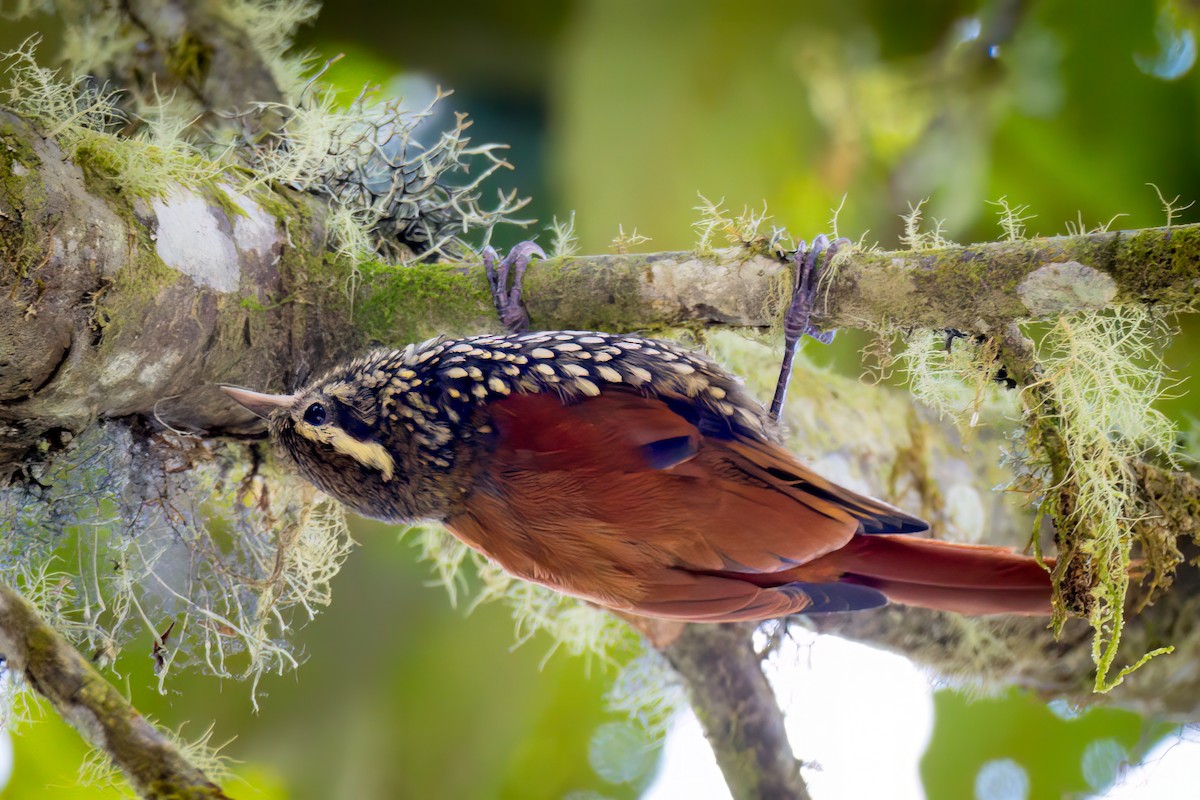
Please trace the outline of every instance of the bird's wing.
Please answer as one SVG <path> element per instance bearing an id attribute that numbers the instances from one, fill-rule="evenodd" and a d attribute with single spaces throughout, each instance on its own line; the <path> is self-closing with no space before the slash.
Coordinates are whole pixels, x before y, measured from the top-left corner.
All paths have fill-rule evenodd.
<path id="1" fill-rule="evenodd" d="M 737 461 L 748 473 L 824 513 L 849 514 L 858 524 L 860 534 L 905 534 L 929 531 L 928 523 L 885 502 L 856 493 L 824 478 L 802 464 L 789 451 L 772 443 L 740 438 L 720 442 L 719 446 L 727 451 L 727 457 Z"/>
<path id="2" fill-rule="evenodd" d="M 892 508 L 834 486 L 800 465 L 786 450 L 766 442 L 708 437 L 661 401 L 631 392 L 609 392 L 566 405 L 553 394 L 513 395 L 489 404 L 498 443 L 462 513 L 447 521 L 452 530 L 516 574 L 612 605 L 641 607 L 643 613 L 699 619 L 761 619 L 820 606 L 811 591 L 795 584 L 782 592 L 765 587 L 767 574 L 787 570 L 843 547 L 866 524 L 891 530 L 911 528 L 914 523 Z M 827 597 L 834 607 L 860 607 L 882 603 L 882 597 L 869 589 L 852 598 Z M 739 575 L 758 575 L 757 586 L 738 579 Z"/>

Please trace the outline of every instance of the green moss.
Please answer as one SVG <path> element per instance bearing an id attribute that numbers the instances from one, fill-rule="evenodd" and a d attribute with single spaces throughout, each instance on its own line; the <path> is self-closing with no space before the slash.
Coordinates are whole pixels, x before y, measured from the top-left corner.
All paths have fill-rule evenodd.
<path id="1" fill-rule="evenodd" d="M 200 187 L 213 195 L 211 199 L 222 207 L 237 208 L 230 200 L 217 197 L 224 193 L 214 185 L 221 174 L 218 166 L 205 161 L 197 155 L 168 149 L 136 139 L 124 139 L 106 133 L 86 132 L 69 150 L 71 158 L 83 171 L 87 187 L 92 193 L 125 194 L 140 198 L 162 196 L 173 186 L 180 184 Z"/>
<path id="2" fill-rule="evenodd" d="M 91 192 L 102 191 L 109 188 L 111 179 L 121 168 L 122 162 L 108 138 L 101 135 L 84 138 L 75 149 L 73 159 L 83 172 L 86 185 Z"/>
<path id="3" fill-rule="evenodd" d="M 359 267 L 370 290 L 354 310 L 355 322 L 373 339 L 392 346 L 440 334 L 457 335 L 475 333 L 498 324 L 494 311 L 486 278 L 481 267 L 418 264 L 406 267 L 393 267 L 375 264 L 366 264 Z M 434 306 L 437 310 L 436 319 L 429 312 Z"/>
<path id="4" fill-rule="evenodd" d="M 185 83 L 194 86 L 202 85 L 206 79 L 211 66 L 214 52 L 212 46 L 188 31 L 171 45 L 167 59 L 167 69 Z"/>
<path id="5" fill-rule="evenodd" d="M 654 327 L 651 314 L 642 300 L 641 284 L 650 277 L 653 256 L 631 255 L 612 262 L 604 273 L 579 258 L 558 258 L 540 262 L 525 275 L 526 296 L 531 315 L 542 328 L 569 328 L 614 331 L 643 330 Z"/>
<path id="6" fill-rule="evenodd" d="M 1196 285 L 1200 278 L 1200 227 L 1188 226 L 1179 228 L 1142 230 L 1127 238 L 1113 240 L 1114 258 L 1113 276 L 1121 289 L 1120 301 L 1140 301 L 1151 300 L 1178 308 L 1197 308 Z"/>
<path id="7" fill-rule="evenodd" d="M 20 163 L 32 170 L 42 163 L 29 141 L 30 132 L 28 128 L 19 127 L 13 123 L 11 118 L 6 115 L 0 115 L 0 164 L 4 164 L 11 171 L 11 163 Z"/>
<path id="8" fill-rule="evenodd" d="M 211 204 L 220 208 L 231 223 L 239 217 L 248 217 L 247 213 L 224 188 L 214 182 L 208 182 L 200 188 L 201 195 Z"/>
<path id="9" fill-rule="evenodd" d="M 111 281 L 95 294 L 92 312 L 96 327 L 104 333 L 99 345 L 103 356 L 119 349 L 118 336 L 128 325 L 136 326 L 145 315 L 145 309 L 155 302 L 162 290 L 183 278 L 179 272 L 167 266 L 159 256 L 153 238 L 153 230 L 138 219 L 131 198 L 109 183 L 91 183 L 89 188 L 95 194 L 105 199 L 108 205 L 125 223 L 130 245 L 126 250 L 128 259 L 125 265 L 111 275 Z"/>
<path id="10" fill-rule="evenodd" d="M 306 228 L 311 226 L 313 217 L 311 207 L 291 194 L 273 191 L 270 187 L 263 187 L 254 193 L 253 198 L 254 202 L 267 213 L 282 224 L 289 220 L 294 220 Z"/>
<path id="11" fill-rule="evenodd" d="M 1031 242 L 1018 241 L 1001 251 L 979 249 L 973 253 L 969 247 L 964 258 L 963 248 L 950 248 L 938 251 L 930 259 L 926 268 L 913 273 L 913 281 L 920 296 L 937 297 L 940 308 L 987 308 L 992 321 L 1001 322 L 1024 316 L 1027 312 L 1016 295 L 1016 288 L 1029 272 L 1041 263 Z M 971 324 L 963 326 L 971 330 L 977 327 L 974 320 L 968 320 Z"/>
<path id="12" fill-rule="evenodd" d="M 28 277 L 45 258 L 44 248 L 45 238 L 39 231 L 35 221 L 49 200 L 40 173 L 41 161 L 28 142 L 29 131 L 19 128 L 0 115 L 0 209 L 6 212 L 0 215 L 0 261 L 10 266 L 18 280 Z"/>

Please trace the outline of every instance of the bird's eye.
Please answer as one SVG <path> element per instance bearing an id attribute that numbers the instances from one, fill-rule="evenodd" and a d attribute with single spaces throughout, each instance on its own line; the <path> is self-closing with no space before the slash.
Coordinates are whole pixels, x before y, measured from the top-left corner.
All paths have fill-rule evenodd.
<path id="1" fill-rule="evenodd" d="M 320 403 L 314 403 L 306 409 L 303 417 L 303 421 L 312 426 L 319 426 L 325 423 L 327 416 L 326 408 Z"/>

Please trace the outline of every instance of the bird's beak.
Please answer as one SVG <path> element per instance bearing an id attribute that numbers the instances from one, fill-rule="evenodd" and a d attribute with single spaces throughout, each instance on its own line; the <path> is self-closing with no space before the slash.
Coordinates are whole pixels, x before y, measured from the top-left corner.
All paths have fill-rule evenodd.
<path id="1" fill-rule="evenodd" d="M 239 404 L 256 415 L 264 419 L 269 418 L 270 414 L 277 409 L 290 407 L 296 400 L 295 395 L 270 395 L 230 386 L 222 385 L 219 388 Z"/>

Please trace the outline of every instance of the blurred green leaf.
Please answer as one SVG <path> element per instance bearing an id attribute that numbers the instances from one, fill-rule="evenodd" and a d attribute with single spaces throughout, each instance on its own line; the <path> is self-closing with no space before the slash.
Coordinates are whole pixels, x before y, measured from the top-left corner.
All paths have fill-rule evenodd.
<path id="1" fill-rule="evenodd" d="M 994 698 L 976 698 L 956 691 L 942 690 L 934 694 L 935 718 L 934 731 L 920 766 L 928 800 L 960 800 L 976 796 L 977 786 L 992 787 L 995 800 L 1008 799 L 1016 772 L 995 766 L 1009 760 L 1024 770 L 1029 800 L 1057 800 L 1075 794 L 1082 796 L 1105 787 L 1114 779 L 1123 757 L 1134 762 L 1174 727 L 1147 721 L 1130 712 L 1100 707 L 1075 711 L 1060 703 L 1052 707 L 1027 693 L 1011 690 Z"/>

